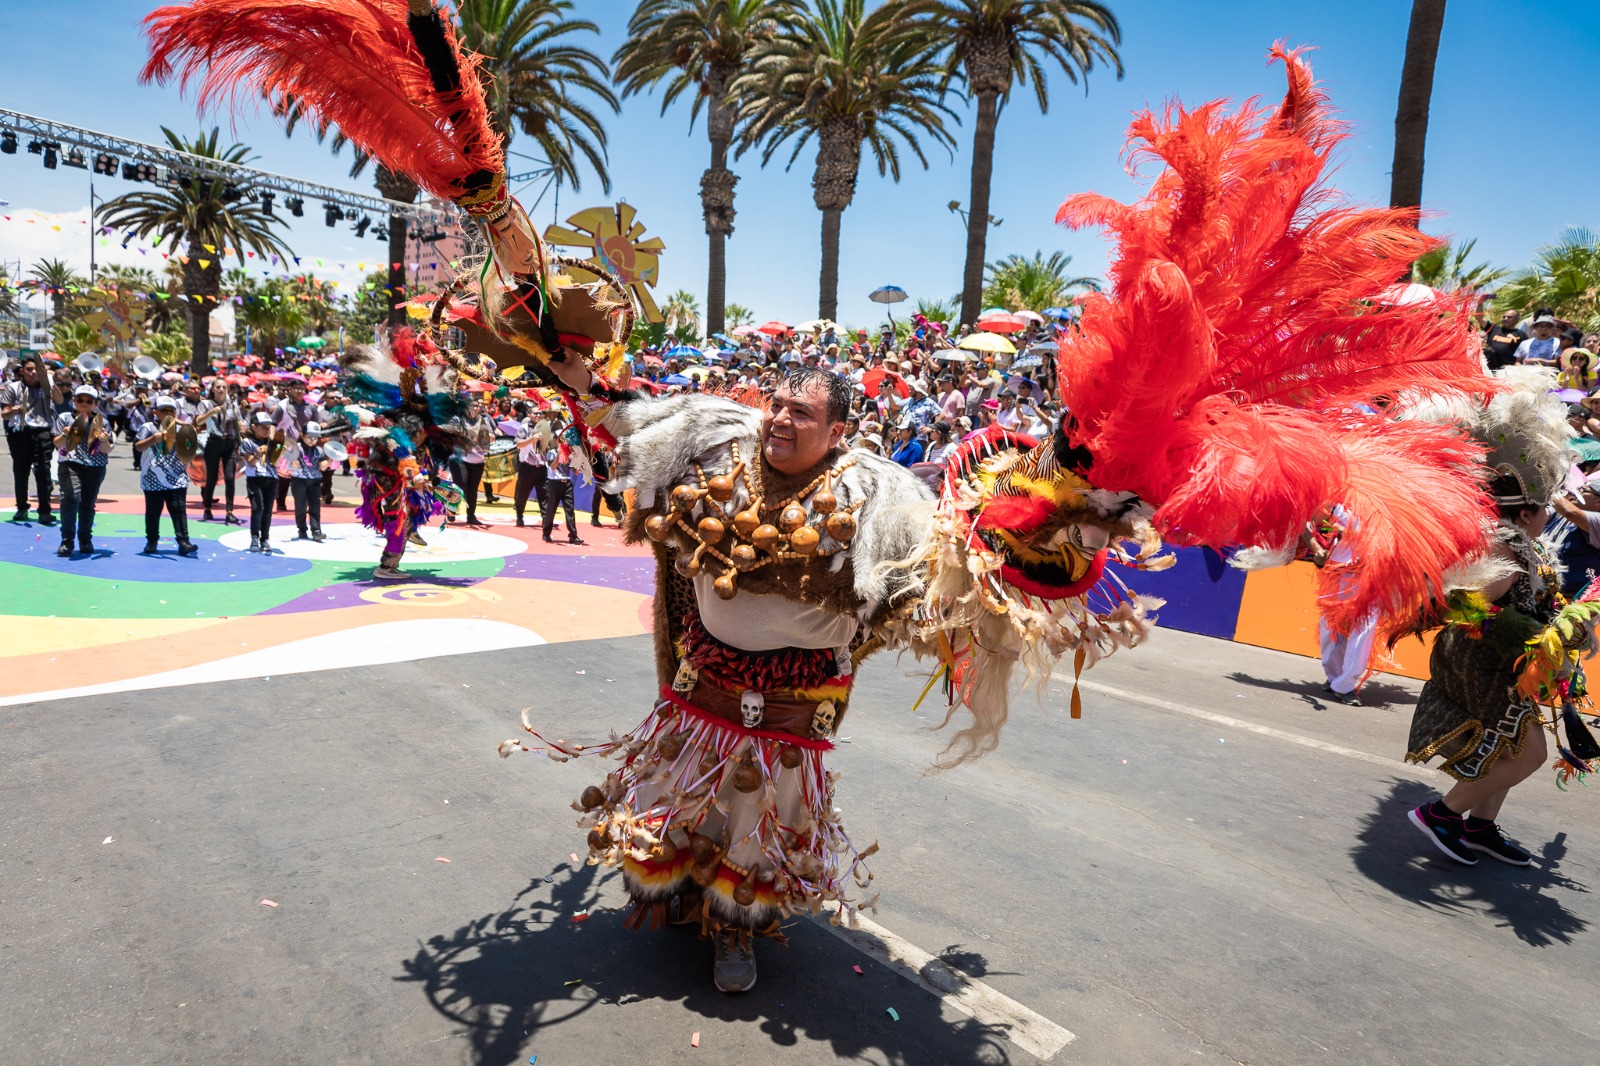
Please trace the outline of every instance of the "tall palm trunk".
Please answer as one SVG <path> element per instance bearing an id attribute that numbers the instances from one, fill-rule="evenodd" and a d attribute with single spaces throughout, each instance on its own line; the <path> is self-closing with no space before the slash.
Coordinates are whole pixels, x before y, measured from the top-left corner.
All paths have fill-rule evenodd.
<path id="1" fill-rule="evenodd" d="M 191 375 L 198 378 L 210 373 L 210 348 L 209 321 L 221 289 L 222 268 L 220 252 L 208 253 L 200 236 L 190 237 L 187 249 L 188 262 L 183 264 L 183 298 L 187 304 L 192 354 L 190 367 Z"/>
<path id="2" fill-rule="evenodd" d="M 405 303 L 406 296 L 405 287 L 406 282 L 405 265 L 408 225 L 406 216 L 392 211 L 389 217 L 388 260 L 388 311 L 385 322 L 392 327 L 403 326 L 406 320 Z M 375 184 L 383 198 L 408 204 L 414 203 L 419 191 L 417 185 L 404 175 L 395 173 L 380 165 L 375 176 Z"/>
<path id="3" fill-rule="evenodd" d="M 1395 142 L 1392 168 L 1391 207 L 1415 207 L 1421 206 L 1426 133 L 1437 52 L 1445 13 L 1446 0 L 1413 0 L 1395 119 Z"/>
<path id="4" fill-rule="evenodd" d="M 822 225 L 818 317 L 828 319 L 837 318 L 841 214 L 853 202 L 864 134 L 851 123 L 840 122 L 822 127 L 818 139 L 818 157 L 813 181 L 814 203 L 823 214 Z"/>
<path id="5" fill-rule="evenodd" d="M 726 168 L 728 149 L 734 129 L 733 110 L 725 101 L 727 74 L 713 72 L 708 80 L 707 91 L 711 100 L 724 102 L 708 107 L 707 130 L 711 146 L 711 164 L 701 178 L 701 194 L 705 229 L 709 239 L 706 309 L 706 334 L 723 332 L 726 295 L 726 240 L 734 230 L 734 188 L 739 178 Z"/>
<path id="6" fill-rule="evenodd" d="M 978 95 L 978 113 L 975 131 L 967 223 L 967 244 L 963 275 L 960 324 L 974 324 L 981 308 L 993 163 L 993 157 L 998 114 L 998 92 L 985 92 Z"/>

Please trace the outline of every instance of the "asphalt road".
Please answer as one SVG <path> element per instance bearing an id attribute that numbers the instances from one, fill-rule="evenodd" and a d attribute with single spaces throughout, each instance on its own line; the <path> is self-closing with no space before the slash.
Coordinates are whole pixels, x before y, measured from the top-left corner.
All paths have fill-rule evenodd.
<path id="1" fill-rule="evenodd" d="M 600 768 L 494 754 L 525 706 L 555 735 L 597 738 L 642 718 L 654 683 L 644 637 L 4 708 L 0 727 L 0 1063 L 538 1063 L 1033 1062 L 1000 1028 L 970 1017 L 807 920 L 794 923 L 788 948 L 762 943 L 759 987 L 739 998 L 711 989 L 708 947 L 685 930 L 639 934 L 619 928 L 620 877 L 568 859 L 583 844 L 568 804 Z M 1559 793 L 1544 775 L 1518 790 L 1502 817 L 1509 832 L 1542 854 L 1534 869 L 1446 867 L 1402 814 L 1433 791 L 1433 773 L 1399 766 L 1413 683 L 1374 686 L 1393 705 L 1353 709 L 1321 703 L 1312 661 L 1167 631 L 1090 673 L 1082 721 L 1069 721 L 1061 682 L 1046 699 L 1019 698 L 999 751 L 964 769 L 927 772 L 943 742 L 911 708 L 921 681 L 887 656 L 868 664 L 838 753 L 839 801 L 858 845 L 878 840 L 879 924 L 1076 1035 L 1051 1061 L 1096 1064 L 1189 1062 L 1572 1063 L 1592 1056 L 1600 1016 L 1595 796 Z"/>

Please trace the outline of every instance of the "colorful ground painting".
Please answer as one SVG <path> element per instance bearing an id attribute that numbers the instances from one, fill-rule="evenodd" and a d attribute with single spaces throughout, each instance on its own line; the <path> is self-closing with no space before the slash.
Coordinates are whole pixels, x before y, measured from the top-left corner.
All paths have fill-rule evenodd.
<path id="1" fill-rule="evenodd" d="M 297 672 L 648 632 L 654 563 L 647 550 L 624 546 L 613 524 L 597 530 L 580 513 L 578 530 L 588 546 L 567 545 L 563 529 L 546 545 L 537 527 L 517 528 L 508 505 L 479 507 L 488 530 L 435 526 L 424 532 L 429 547 L 409 549 L 404 560 L 409 582 L 373 582 L 370 575 L 381 549 L 380 539 L 354 521 L 350 499 L 323 510 L 325 541 L 295 540 L 292 514 L 277 514 L 270 555 L 248 554 L 249 534 L 243 527 L 189 520 L 198 558 L 179 558 L 171 539 L 163 539 L 159 555 L 143 556 L 143 495 L 125 492 L 102 498 L 94 532 L 95 555 L 62 559 L 55 554 L 60 531 L 30 522 L 0 523 L 0 705 Z"/>

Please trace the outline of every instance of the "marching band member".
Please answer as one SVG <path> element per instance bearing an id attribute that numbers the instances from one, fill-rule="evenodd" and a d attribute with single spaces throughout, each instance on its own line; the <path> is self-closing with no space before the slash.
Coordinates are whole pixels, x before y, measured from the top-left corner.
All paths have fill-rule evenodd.
<path id="1" fill-rule="evenodd" d="M 27 520 L 29 510 L 28 482 L 31 470 L 37 489 L 40 525 L 50 526 L 56 522 L 51 507 L 52 482 L 50 470 L 53 412 L 65 399 L 61 386 L 54 381 L 37 356 L 31 355 L 23 358 L 18 367 L 18 380 L 8 383 L 0 393 L 0 415 L 4 418 L 8 448 L 11 454 L 16 497 L 15 521 Z"/>
<path id="2" fill-rule="evenodd" d="M 276 464 L 283 445 L 283 432 L 272 415 L 264 411 L 256 411 L 249 416 L 249 433 L 239 443 L 237 453 L 243 462 L 248 500 L 251 508 L 250 521 L 251 542 L 248 550 L 252 552 L 270 552 L 269 545 L 273 503 L 277 493 L 278 483 Z"/>
<path id="3" fill-rule="evenodd" d="M 305 428 L 303 437 L 291 446 L 292 453 L 288 459 L 290 489 L 293 495 L 297 535 L 297 539 L 307 539 L 309 527 L 309 538 L 317 542 L 325 541 L 325 537 L 321 529 L 321 492 L 323 472 L 330 464 L 321 450 L 322 428 L 317 422 L 311 422 Z"/>
<path id="4" fill-rule="evenodd" d="M 177 399 L 164 394 L 156 398 L 154 408 L 157 420 L 143 424 L 134 447 L 144 456 L 141 483 L 146 502 L 145 519 L 146 543 L 142 554 L 155 554 L 158 546 L 161 514 L 164 507 L 170 516 L 180 556 L 190 557 L 198 555 L 198 546 L 190 541 L 186 510 L 186 498 L 189 481 L 186 467 L 195 441 L 192 425 L 180 421 Z"/>
<path id="5" fill-rule="evenodd" d="M 197 425 L 203 421 L 209 430 L 204 436 L 205 483 L 203 487 L 204 521 L 215 521 L 214 513 L 215 489 L 220 475 L 223 484 L 226 513 L 223 520 L 226 525 L 243 524 L 234 516 L 235 482 L 237 467 L 235 457 L 243 414 L 239 401 L 231 392 L 227 384 L 219 377 L 213 381 L 207 404 L 196 420 Z"/>
<path id="6" fill-rule="evenodd" d="M 79 551 L 86 555 L 93 553 L 92 534 L 98 493 L 104 479 L 112 443 L 109 422 L 97 409 L 99 394 L 93 386 L 84 384 L 73 390 L 73 410 L 57 415 L 54 430 L 54 444 L 58 451 L 61 486 L 61 541 L 57 551 L 58 556 L 71 557 L 75 538 Z"/>

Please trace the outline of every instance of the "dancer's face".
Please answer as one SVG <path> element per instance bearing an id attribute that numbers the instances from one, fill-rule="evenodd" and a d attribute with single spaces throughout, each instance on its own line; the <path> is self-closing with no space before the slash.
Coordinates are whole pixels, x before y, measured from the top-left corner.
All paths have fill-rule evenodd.
<path id="1" fill-rule="evenodd" d="M 826 387 L 817 382 L 799 391 L 792 390 L 786 383 L 777 389 L 765 414 L 762 428 L 763 452 L 769 464 L 781 474 L 799 474 L 818 465 L 843 436 L 845 426 L 843 421 L 831 422 L 828 417 L 828 393 Z"/>

